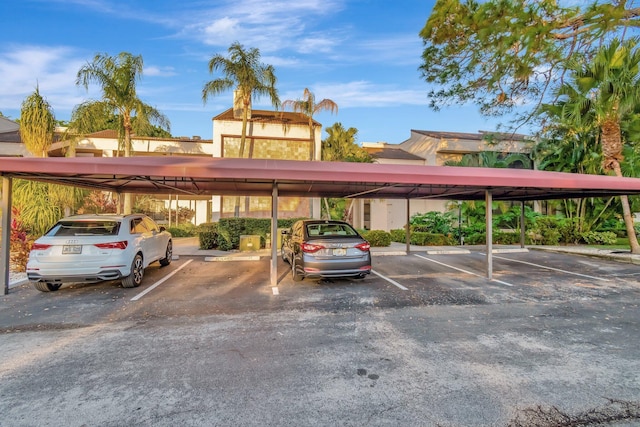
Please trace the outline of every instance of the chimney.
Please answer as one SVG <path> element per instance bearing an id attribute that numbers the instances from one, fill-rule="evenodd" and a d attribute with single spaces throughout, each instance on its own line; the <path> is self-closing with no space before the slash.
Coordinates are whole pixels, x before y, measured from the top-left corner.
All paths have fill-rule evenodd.
<path id="1" fill-rule="evenodd" d="M 243 106 L 242 99 L 242 91 L 239 89 L 234 90 L 233 111 L 233 115 L 235 119 L 242 119 Z M 251 103 L 249 106 L 247 119 L 251 119 Z"/>

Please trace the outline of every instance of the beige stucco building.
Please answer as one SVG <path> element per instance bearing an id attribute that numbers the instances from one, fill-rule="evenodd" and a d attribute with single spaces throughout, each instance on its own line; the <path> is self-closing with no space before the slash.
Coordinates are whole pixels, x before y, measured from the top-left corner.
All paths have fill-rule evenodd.
<path id="1" fill-rule="evenodd" d="M 322 125 L 313 120 L 314 140 L 310 140 L 309 118 L 299 113 L 261 110 L 249 110 L 245 144 L 244 157 L 260 159 L 281 159 L 307 161 L 321 161 L 321 137 Z M 239 157 L 242 129 L 242 110 L 231 108 L 213 118 L 213 157 Z M 303 217 L 320 217 L 320 198 L 280 198 L 278 204 L 278 216 L 282 218 Z M 238 207 L 240 216 L 259 217 L 271 217 L 271 197 L 242 197 Z M 222 217 L 235 216 L 237 198 L 216 196 L 213 200 L 213 220 Z"/>
<path id="2" fill-rule="evenodd" d="M 411 137 L 399 144 L 390 144 L 383 142 L 362 144 L 377 163 L 388 164 L 396 164 L 400 167 L 408 164 L 417 165 L 442 166 L 448 161 L 458 161 L 466 154 L 493 151 L 503 154 L 519 153 L 529 155 L 531 151 L 531 144 L 524 135 L 481 132 L 475 134 L 470 133 L 445 132 L 422 130 L 411 130 Z M 354 211 L 353 223 L 356 227 L 374 230 L 389 230 L 403 228 L 407 220 L 407 203 L 409 203 L 409 216 L 419 213 L 434 211 L 445 212 L 452 201 L 415 199 L 410 200 L 371 199 L 358 201 L 357 207 Z"/>

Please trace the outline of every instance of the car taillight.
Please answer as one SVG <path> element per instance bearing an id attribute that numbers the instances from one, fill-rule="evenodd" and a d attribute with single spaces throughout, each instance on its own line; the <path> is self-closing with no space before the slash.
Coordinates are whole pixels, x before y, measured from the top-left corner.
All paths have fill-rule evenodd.
<path id="1" fill-rule="evenodd" d="M 365 252 L 370 250 L 370 244 L 367 242 L 363 242 L 365 243 L 362 243 L 355 245 L 355 248 Z"/>
<path id="2" fill-rule="evenodd" d="M 126 241 L 121 241 L 117 242 L 115 242 L 103 243 L 95 244 L 93 245 L 101 249 L 121 249 L 123 250 L 127 248 L 128 242 Z"/>
<path id="3" fill-rule="evenodd" d="M 309 253 L 313 253 L 325 248 L 325 247 L 321 245 L 311 244 L 305 242 L 301 244 L 301 250 L 304 252 Z"/>
<path id="4" fill-rule="evenodd" d="M 38 243 L 34 243 L 31 248 L 31 250 L 45 250 L 52 246 L 53 245 Z"/>

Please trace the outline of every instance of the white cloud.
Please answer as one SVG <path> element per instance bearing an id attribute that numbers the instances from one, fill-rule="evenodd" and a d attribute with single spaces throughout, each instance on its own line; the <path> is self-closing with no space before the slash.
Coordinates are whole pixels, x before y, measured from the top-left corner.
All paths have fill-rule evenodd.
<path id="1" fill-rule="evenodd" d="M 83 91 L 75 85 L 76 76 L 77 72 L 86 61 L 78 57 L 72 49 L 65 47 L 27 46 L 7 46 L 0 54 L 0 104 L 0 108 L 11 109 L 19 109 L 24 98 L 33 92 L 38 85 L 40 92 L 55 109 L 69 110 L 85 98 Z"/>
<path id="2" fill-rule="evenodd" d="M 408 106 L 423 105 L 427 105 L 428 102 L 425 91 L 418 89 L 414 90 L 408 89 L 400 89 L 394 85 L 380 85 L 365 81 L 353 81 L 348 83 L 324 84 L 316 84 L 311 89 L 318 101 L 324 98 L 329 98 L 336 102 L 340 108 L 371 107 Z M 302 95 L 298 94 L 290 98 L 281 97 L 283 99 L 297 99 Z"/>
<path id="3" fill-rule="evenodd" d="M 148 76 L 167 77 L 174 76 L 177 74 L 174 67 L 167 66 L 163 67 L 155 66 L 144 66 L 144 75 Z"/>
<path id="4" fill-rule="evenodd" d="M 174 22 L 173 26 L 178 29 L 178 36 L 197 40 L 207 45 L 227 48 L 233 41 L 238 41 L 244 45 L 258 48 L 263 52 L 273 52 L 290 49 L 295 51 L 300 49 L 305 53 L 309 52 L 305 45 L 312 44 L 325 50 L 335 45 L 331 38 L 331 30 L 321 36 L 315 36 L 306 40 L 305 34 L 313 24 L 314 19 L 327 15 L 338 13 L 342 8 L 343 0 L 301 0 L 293 2 L 286 0 L 278 0 L 267 2 L 260 0 L 237 0 L 203 10 L 193 10 Z"/>

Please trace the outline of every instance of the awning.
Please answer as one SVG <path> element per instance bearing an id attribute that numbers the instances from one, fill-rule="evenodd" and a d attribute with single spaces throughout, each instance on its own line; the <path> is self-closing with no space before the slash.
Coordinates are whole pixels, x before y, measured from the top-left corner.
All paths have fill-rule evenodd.
<path id="1" fill-rule="evenodd" d="M 271 196 L 273 183 L 278 183 L 279 196 L 370 198 L 399 198 L 408 199 L 431 198 L 461 200 L 484 200 L 486 190 L 491 190 L 494 200 L 532 200 L 610 196 L 640 194 L 640 179 L 516 169 L 504 169 L 440 166 L 406 165 L 249 159 L 178 157 L 177 156 L 123 158 L 86 157 L 74 158 L 0 158 L 0 172 L 2 176 L 35 180 L 117 192 L 195 195 L 248 195 Z"/>

